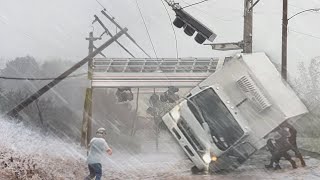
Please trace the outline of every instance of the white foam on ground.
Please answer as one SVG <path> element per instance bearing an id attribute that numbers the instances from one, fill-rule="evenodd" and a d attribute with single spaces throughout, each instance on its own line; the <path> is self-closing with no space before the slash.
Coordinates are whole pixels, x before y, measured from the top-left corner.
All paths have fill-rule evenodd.
<path id="1" fill-rule="evenodd" d="M 7 148 L 11 149 L 22 154 L 26 154 L 28 155 L 32 154 L 47 155 L 55 157 L 72 157 L 78 159 L 85 159 L 84 152 L 80 147 L 74 144 L 67 143 L 62 140 L 52 136 L 52 135 L 47 136 L 41 135 L 40 130 L 36 129 L 31 130 L 30 127 L 26 127 L 23 123 L 17 123 L 11 120 L 0 118 L 0 143 Z"/>
<path id="2" fill-rule="evenodd" d="M 49 169 L 53 177 L 69 177 L 66 179 L 74 179 L 85 176 L 88 172 L 85 160 L 86 160 L 86 150 L 78 145 L 73 143 L 68 143 L 58 138 L 51 135 L 46 136 L 41 134 L 39 129 L 27 127 L 21 123 L 17 123 L 11 120 L 0 118 L 0 147 L 1 145 L 0 151 L 12 151 L 8 156 L 31 159 L 37 166 L 43 169 Z M 155 148 L 151 148 L 156 144 L 150 142 L 143 146 L 143 153 L 137 154 L 130 154 L 115 150 L 112 156 L 105 156 L 103 163 L 105 178 L 118 177 L 136 179 L 141 179 L 142 176 L 146 178 L 157 176 L 162 173 L 163 175 L 185 171 L 189 164 L 185 163 L 186 157 L 182 156 L 170 149 L 170 143 L 163 142 L 158 146 L 163 149 L 156 152 Z M 11 157 L 7 157 L 3 159 L 8 159 Z"/>

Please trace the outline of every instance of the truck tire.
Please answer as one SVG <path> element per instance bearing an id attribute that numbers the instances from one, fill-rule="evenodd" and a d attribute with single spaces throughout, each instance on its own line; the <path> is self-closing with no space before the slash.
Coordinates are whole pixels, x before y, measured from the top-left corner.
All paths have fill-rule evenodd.
<path id="1" fill-rule="evenodd" d="M 198 175 L 208 174 L 208 171 L 207 171 L 203 169 L 199 169 L 195 166 L 194 165 L 191 169 L 192 174 L 200 174 Z"/>

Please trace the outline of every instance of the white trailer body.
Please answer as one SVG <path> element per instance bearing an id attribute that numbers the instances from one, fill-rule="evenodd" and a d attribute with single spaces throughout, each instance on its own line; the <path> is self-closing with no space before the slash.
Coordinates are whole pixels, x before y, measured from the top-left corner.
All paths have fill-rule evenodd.
<path id="1" fill-rule="evenodd" d="M 203 170 L 208 169 L 214 171 L 225 169 L 232 169 L 237 167 L 250 157 L 255 151 L 260 149 L 265 145 L 266 141 L 265 137 L 273 130 L 285 121 L 289 120 L 293 122 L 300 118 L 303 114 L 308 113 L 307 109 L 287 83 L 282 79 L 280 74 L 275 67 L 264 53 L 254 53 L 252 54 L 239 54 L 224 64 L 222 68 L 210 76 L 191 91 L 187 98 L 183 100 L 168 113 L 163 116 L 163 121 L 177 140 L 185 152 L 198 169 Z"/>

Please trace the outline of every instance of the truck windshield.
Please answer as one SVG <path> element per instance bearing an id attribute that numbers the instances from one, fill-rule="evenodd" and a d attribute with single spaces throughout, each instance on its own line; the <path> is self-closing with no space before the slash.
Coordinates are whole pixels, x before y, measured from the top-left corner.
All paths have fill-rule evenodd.
<path id="1" fill-rule="evenodd" d="M 196 109 L 192 103 L 188 102 L 188 106 L 199 122 L 203 121 L 198 113 L 202 113 L 202 116 L 209 126 L 211 135 L 215 143 L 219 149 L 224 151 L 234 144 L 237 140 L 243 136 L 244 132 L 238 123 L 219 97 L 212 88 L 209 88 L 190 98 L 190 99 L 194 104 L 198 106 L 198 108 L 201 112 Z"/>

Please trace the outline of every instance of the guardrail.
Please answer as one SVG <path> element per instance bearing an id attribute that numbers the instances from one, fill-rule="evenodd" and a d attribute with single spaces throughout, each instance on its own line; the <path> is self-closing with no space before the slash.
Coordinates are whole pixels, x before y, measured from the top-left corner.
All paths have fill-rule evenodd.
<path id="1" fill-rule="evenodd" d="M 94 72 L 133 72 L 137 73 L 150 72 L 171 72 L 175 73 L 192 72 L 209 72 L 213 73 L 216 69 L 219 61 L 219 59 L 215 58 L 190 58 L 172 59 L 168 58 L 154 59 L 144 59 L 130 58 L 126 59 L 114 58 L 110 58 L 106 59 L 105 58 L 101 59 L 94 59 L 93 66 Z"/>
<path id="2" fill-rule="evenodd" d="M 173 86 L 182 87 L 193 87 L 205 79 L 211 74 L 215 72 L 222 64 L 218 58 L 181 58 L 177 59 L 169 58 L 154 59 L 134 58 L 95 58 L 93 61 L 93 65 L 92 86 L 97 88 L 110 87 L 142 87 L 153 88 Z"/>

